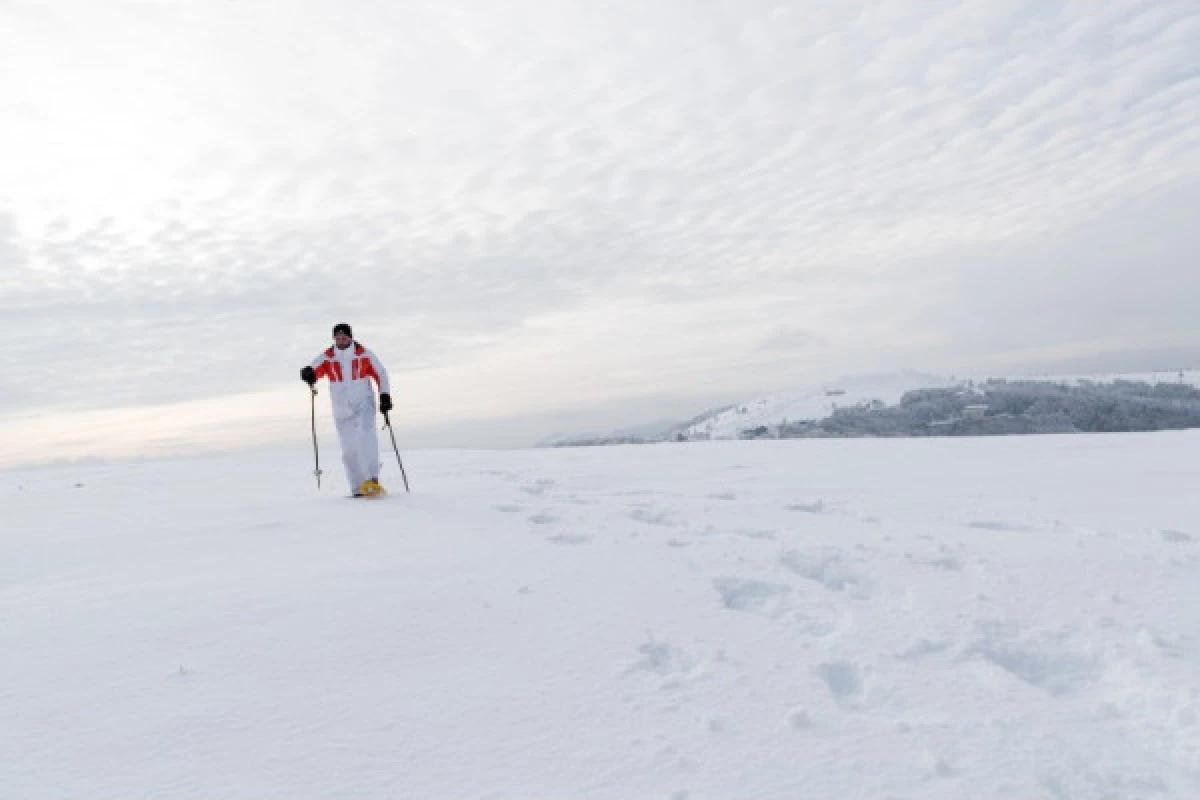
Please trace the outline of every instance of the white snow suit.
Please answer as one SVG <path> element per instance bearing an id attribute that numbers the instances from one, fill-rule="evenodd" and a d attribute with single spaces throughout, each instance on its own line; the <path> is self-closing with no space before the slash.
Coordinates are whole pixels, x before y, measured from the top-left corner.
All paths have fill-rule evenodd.
<path id="1" fill-rule="evenodd" d="M 390 394 L 388 374 L 382 363 L 373 352 L 355 341 L 345 349 L 330 347 L 310 363 L 317 379 L 328 378 L 332 408 L 342 453 L 342 458 L 350 490 L 355 492 L 367 479 L 377 479 L 380 471 L 379 446 L 375 425 L 376 397 L 371 385 L 371 378 L 377 383 L 380 393 Z"/>

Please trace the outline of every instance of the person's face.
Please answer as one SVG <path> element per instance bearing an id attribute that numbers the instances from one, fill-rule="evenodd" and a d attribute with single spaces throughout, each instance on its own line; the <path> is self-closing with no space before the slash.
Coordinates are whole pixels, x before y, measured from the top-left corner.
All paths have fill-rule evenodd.
<path id="1" fill-rule="evenodd" d="M 352 340 L 350 336 L 346 335 L 345 333 L 339 332 L 334 337 L 335 344 L 340 349 L 344 349 L 350 345 Z"/>

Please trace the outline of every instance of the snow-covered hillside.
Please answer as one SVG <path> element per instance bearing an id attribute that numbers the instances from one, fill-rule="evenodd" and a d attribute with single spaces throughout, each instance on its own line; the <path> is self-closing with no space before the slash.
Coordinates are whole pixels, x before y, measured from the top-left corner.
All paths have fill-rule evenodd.
<path id="1" fill-rule="evenodd" d="M 745 432 L 762 427 L 773 429 L 789 422 L 824 419 L 837 409 L 876 402 L 891 405 L 897 403 L 906 392 L 917 389 L 944 387 L 972 380 L 979 382 L 990 380 L 988 376 L 953 378 L 942 377 L 911 371 L 893 373 L 855 376 L 829 382 L 822 386 L 775 394 L 743 402 L 699 420 L 683 429 L 684 436 L 690 440 L 742 438 Z M 1200 371 L 1097 374 L 1093 375 L 1034 375 L 1009 377 L 1008 380 L 1033 380 L 1077 383 L 1083 381 L 1108 382 L 1116 380 L 1142 381 L 1152 383 L 1178 381 L 1182 375 L 1184 382 L 1200 387 Z"/>
<path id="2" fill-rule="evenodd" d="M 746 431 L 762 427 L 772 428 L 788 422 L 823 419 L 839 408 L 874 402 L 894 404 L 909 390 L 951 385 L 950 379 L 914 372 L 899 372 L 891 374 L 860 376 L 836 380 L 820 387 L 781 393 L 751 400 L 721 411 L 686 428 L 683 432 L 687 439 L 737 439 Z"/>
<path id="3" fill-rule="evenodd" d="M 416 494 L 369 501 L 344 499 L 337 484 L 317 494 L 308 471 L 306 441 L 287 451 L 149 464 L 0 473 L 0 796 L 24 800 L 158 798 L 684 799 L 1200 798 L 1200 431 L 1171 434 L 914 440 L 810 440 L 495 452 L 415 452 L 407 460 Z"/>

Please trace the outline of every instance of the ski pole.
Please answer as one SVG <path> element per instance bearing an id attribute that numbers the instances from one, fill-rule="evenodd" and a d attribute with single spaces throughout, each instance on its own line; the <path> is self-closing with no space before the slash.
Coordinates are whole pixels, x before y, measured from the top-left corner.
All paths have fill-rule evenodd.
<path id="1" fill-rule="evenodd" d="M 388 412 L 384 412 L 385 426 L 388 429 L 393 447 L 396 454 L 398 463 L 402 476 L 406 491 L 406 493 L 411 493 L 406 473 L 398 448 Z"/>
<path id="2" fill-rule="evenodd" d="M 317 395 L 317 390 L 310 386 L 311 392 L 311 420 L 315 465 L 314 473 L 317 483 L 318 489 L 320 491 L 322 470 L 319 465 L 319 454 L 315 422 L 315 399 Z"/>

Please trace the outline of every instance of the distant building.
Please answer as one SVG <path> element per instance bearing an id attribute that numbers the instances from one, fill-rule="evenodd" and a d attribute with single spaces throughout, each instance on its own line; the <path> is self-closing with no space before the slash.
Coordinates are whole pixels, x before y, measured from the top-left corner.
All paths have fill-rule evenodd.
<path id="1" fill-rule="evenodd" d="M 988 406 L 983 404 L 972 404 L 964 407 L 963 412 L 964 418 L 970 420 L 981 420 L 985 418 L 988 410 Z"/>
<path id="2" fill-rule="evenodd" d="M 748 439 L 769 438 L 771 434 L 769 428 L 766 426 L 758 426 L 751 429 L 744 429 L 741 433 L 741 438 Z"/>

